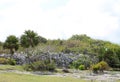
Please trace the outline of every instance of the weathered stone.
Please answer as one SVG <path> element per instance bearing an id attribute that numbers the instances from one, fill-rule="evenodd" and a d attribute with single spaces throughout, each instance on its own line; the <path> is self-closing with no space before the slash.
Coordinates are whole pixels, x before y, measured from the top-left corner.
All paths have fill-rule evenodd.
<path id="1" fill-rule="evenodd" d="M 75 54 L 71 53 L 67 54 L 63 53 L 49 53 L 51 52 L 36 54 L 38 55 L 34 54 L 33 54 L 29 56 L 26 55 L 28 54 L 21 52 L 23 53 L 16 53 L 11 57 L 14 58 L 16 60 L 17 64 L 21 65 L 24 64 L 36 61 L 37 61 L 41 60 L 39 61 L 44 60 L 48 60 L 52 61 L 53 60 L 56 64 L 57 67 L 65 67 L 65 68 L 69 67 L 69 66 L 72 62 L 77 60 L 81 58 L 82 58 L 83 55 L 81 54 Z M 0 56 L 1 57 L 9 58 L 10 56 L 10 54 L 3 54 L 1 55 Z M 87 56 L 86 54 L 85 56 L 89 58 L 88 54 Z"/>

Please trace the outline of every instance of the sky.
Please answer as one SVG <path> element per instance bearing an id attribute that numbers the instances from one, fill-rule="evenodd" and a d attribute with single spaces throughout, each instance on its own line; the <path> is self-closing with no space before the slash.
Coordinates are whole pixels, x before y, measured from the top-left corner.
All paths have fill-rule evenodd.
<path id="1" fill-rule="evenodd" d="M 98 39 L 105 40 L 120 44 L 120 36 L 119 38 L 120 32 L 120 0 L 0 0 L 0 41 L 5 41 L 6 37 L 10 35 L 15 35 L 18 37 L 19 37 L 23 34 L 25 30 L 32 30 L 38 33 L 39 35 L 44 37 L 48 39 L 67 39 L 71 37 L 72 35 L 77 34 L 85 34 L 93 38 Z"/>

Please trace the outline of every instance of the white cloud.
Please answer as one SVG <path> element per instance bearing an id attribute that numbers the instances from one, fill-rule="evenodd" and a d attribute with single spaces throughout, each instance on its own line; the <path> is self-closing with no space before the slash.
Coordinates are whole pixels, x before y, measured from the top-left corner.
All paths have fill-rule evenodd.
<path id="1" fill-rule="evenodd" d="M 60 16 L 61 15 L 62 15 L 61 18 L 57 19 L 58 20 L 53 22 L 56 24 L 56 21 L 59 28 L 64 30 L 65 32 L 66 30 L 65 35 L 69 36 L 68 37 L 73 34 L 78 33 L 78 34 L 85 33 L 92 36 L 98 36 L 103 37 L 109 35 L 112 31 L 117 29 L 118 27 L 117 19 L 118 20 L 116 17 L 110 16 L 106 13 L 103 13 L 98 10 L 99 8 L 99 2 L 94 0 L 89 1 L 90 0 L 72 0 L 65 6 L 67 7 L 62 7 L 58 9 L 51 11 L 46 12 L 51 16 L 54 15 L 54 18 L 56 15 L 56 18 Z"/>
<path id="2" fill-rule="evenodd" d="M 67 5 L 61 5 L 52 9 L 44 10 L 41 5 L 48 3 L 51 1 L 55 4 L 54 0 L 1 0 L 0 3 L 2 3 L 2 4 L 10 2 L 12 4 L 11 2 L 16 3 L 14 4 L 8 8 L 2 9 L 0 11 L 0 17 L 2 17 L 2 21 L 0 21 L 0 33 L 2 33 L 1 37 L 0 39 L 3 40 L 10 34 L 14 34 L 18 36 L 19 36 L 25 31 L 23 30 L 31 29 L 43 36 L 47 38 L 53 39 L 56 38 L 67 38 L 74 34 L 87 34 L 93 37 L 102 38 L 111 37 L 108 35 L 110 35 L 119 28 L 118 17 L 116 16 L 112 16 L 107 12 L 105 12 L 101 11 L 102 7 L 105 3 L 109 2 L 109 0 L 70 0 L 65 4 Z M 119 3 L 115 3 L 112 7 L 114 10 L 114 12 L 119 13 Z M 112 1 L 114 0 L 110 0 Z"/>

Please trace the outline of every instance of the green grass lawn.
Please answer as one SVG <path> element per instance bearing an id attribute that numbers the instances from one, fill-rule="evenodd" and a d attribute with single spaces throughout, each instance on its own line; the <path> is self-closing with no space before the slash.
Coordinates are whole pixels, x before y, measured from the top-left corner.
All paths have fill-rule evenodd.
<path id="1" fill-rule="evenodd" d="M 84 80 L 71 77 L 60 77 L 54 76 L 40 75 L 41 76 L 35 75 L 31 75 L 23 74 L 9 73 L 0 73 L 0 82 L 93 82 L 91 81 L 86 81 Z M 118 81 L 116 82 L 120 82 L 120 80 Z"/>
<path id="2" fill-rule="evenodd" d="M 33 75 L 21 74 L 13 73 L 9 73 L 3 72 L 5 73 L 0 73 L 0 82 L 86 82 L 84 80 L 72 78 L 70 77 L 57 77 L 53 76 L 41 75 Z M 2 71 L 9 70 L 13 70 L 24 71 L 23 67 L 21 66 L 15 66 L 7 65 L 3 65 L 1 66 L 0 67 L 1 72 Z"/>
<path id="3" fill-rule="evenodd" d="M 0 82 L 93 82 L 91 81 L 86 81 L 79 78 L 74 78 L 70 76 L 68 77 L 60 77 L 56 76 L 44 75 L 34 75 L 28 74 L 30 75 L 26 74 L 21 74 L 10 72 L 9 73 L 5 72 L 0 72 Z M 0 71 L 11 70 L 25 71 L 24 70 L 22 66 L 15 66 L 7 65 L 4 65 L 0 66 Z M 116 82 L 120 82 L 120 80 L 118 81 Z"/>
<path id="4" fill-rule="evenodd" d="M 72 78 L 73 77 L 58 77 L 52 76 L 40 75 L 42 76 L 32 75 L 21 74 L 11 73 L 1 73 L 0 76 L 0 82 L 86 82 L 84 80 Z"/>
<path id="5" fill-rule="evenodd" d="M 24 71 L 23 67 L 19 65 L 14 66 L 10 65 L 1 65 L 0 68 L 0 70 L 13 70 Z"/>

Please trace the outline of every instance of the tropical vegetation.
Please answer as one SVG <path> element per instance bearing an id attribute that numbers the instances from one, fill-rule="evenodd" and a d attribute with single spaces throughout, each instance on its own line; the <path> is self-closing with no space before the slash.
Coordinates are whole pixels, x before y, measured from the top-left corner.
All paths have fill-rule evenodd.
<path id="1" fill-rule="evenodd" d="M 35 32 L 31 30 L 26 30 L 23 35 L 19 38 L 14 35 L 9 35 L 5 41 L 6 42 L 0 42 L 0 53 L 3 54 L 1 53 L 11 54 L 11 57 L 16 51 L 16 53 L 25 52 L 27 53 L 28 59 L 32 54 L 34 50 L 35 52 L 33 53 L 51 52 L 57 53 L 61 52 L 63 53 L 67 53 L 82 54 L 81 58 L 75 61 L 73 61 L 69 67 L 71 68 L 80 69 L 88 69 L 92 66 L 91 65 L 96 65 L 94 66 L 92 67 L 95 68 L 99 65 L 97 63 L 101 62 L 102 61 L 106 62 L 109 66 L 109 67 L 114 68 L 120 68 L 120 45 L 118 44 L 112 43 L 108 41 L 98 40 L 99 39 L 94 39 L 84 34 L 80 35 L 74 35 L 68 39 L 67 40 L 63 40 L 59 39 L 53 40 L 47 39 L 39 35 Z M 41 67 L 49 68 L 45 66 L 49 65 L 54 67 L 49 69 L 54 69 L 55 66 L 48 62 L 47 64 L 45 62 L 37 61 L 35 62 L 29 62 L 30 65 L 27 65 L 33 67 L 30 69 L 35 69 L 36 71 L 39 67 L 40 69 L 41 64 L 45 65 Z M 0 63 L 7 63 L 7 60 L 3 59 L 0 59 Z M 91 59 L 91 57 L 96 59 Z M 38 68 L 36 68 L 37 66 L 38 64 Z M 97 59 L 99 60 L 94 60 Z M 13 64 L 13 59 L 12 62 Z M 15 65 L 15 62 L 14 63 Z"/>

